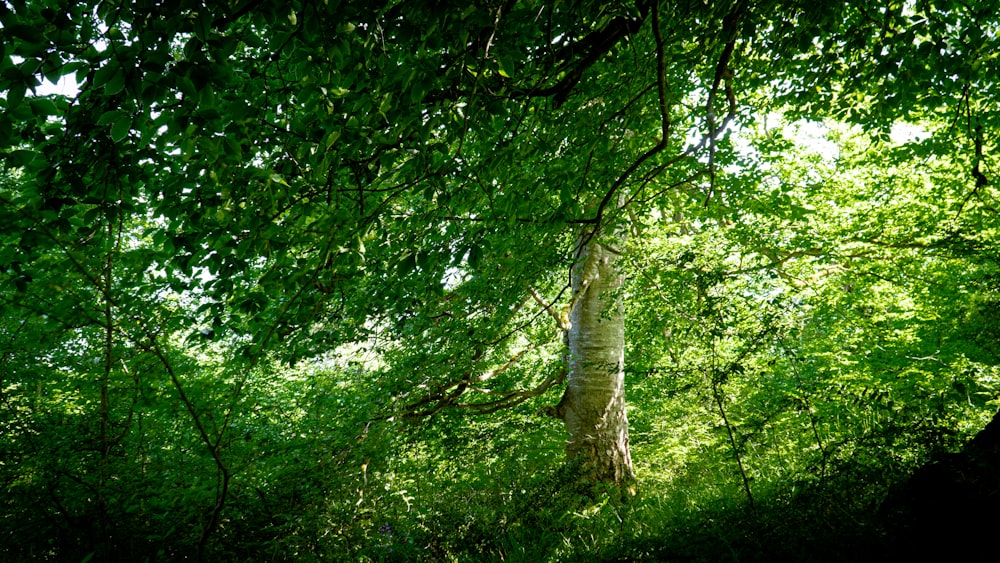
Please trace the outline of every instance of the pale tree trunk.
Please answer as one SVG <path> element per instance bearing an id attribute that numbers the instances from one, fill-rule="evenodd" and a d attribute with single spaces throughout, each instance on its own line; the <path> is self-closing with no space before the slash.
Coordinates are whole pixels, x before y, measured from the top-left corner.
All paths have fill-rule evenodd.
<path id="1" fill-rule="evenodd" d="M 624 483 L 634 478 L 630 453 L 624 391 L 624 309 L 619 290 L 622 279 L 615 266 L 619 252 L 598 242 L 596 237 L 583 236 L 578 244 L 584 244 L 572 270 L 572 286 L 574 294 L 570 307 L 570 325 L 567 333 L 568 347 L 568 379 L 566 392 L 557 409 L 557 415 L 564 420 L 569 434 L 567 453 L 570 460 L 579 464 L 583 479 L 603 482 Z"/>

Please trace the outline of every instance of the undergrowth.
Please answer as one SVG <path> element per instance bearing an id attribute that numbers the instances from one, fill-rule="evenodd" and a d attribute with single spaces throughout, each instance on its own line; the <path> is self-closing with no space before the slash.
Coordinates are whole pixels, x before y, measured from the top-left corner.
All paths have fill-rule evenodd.
<path id="1" fill-rule="evenodd" d="M 923 411 L 882 420 L 866 429 L 835 432 L 829 425 L 818 436 L 797 411 L 754 427 L 736 404 L 731 415 L 740 448 L 735 453 L 710 409 L 691 409 L 673 425 L 650 425 L 637 415 L 635 444 L 637 481 L 625 491 L 583 484 L 563 459 L 563 431 L 558 421 L 540 416 L 535 403 L 486 419 L 455 412 L 416 421 L 380 421 L 358 400 L 360 383 L 316 377 L 285 380 L 286 388 L 271 388 L 268 401 L 243 405 L 231 441 L 219 450 L 230 471 L 229 488 L 217 527 L 204 536 L 206 519 L 218 497 L 219 478 L 208 455 L 163 413 L 149 412 L 144 434 L 128 434 L 125 451 L 145 452 L 142 457 L 108 456 L 102 504 L 95 503 L 87 453 L 69 438 L 72 417 L 35 425 L 36 442 L 60 445 L 31 452 L 7 441 L 4 454 L 23 465 L 0 464 L 7 495 L 2 502 L 0 561 L 167 561 L 176 560 L 421 562 L 670 561 L 855 561 L 878 555 L 883 532 L 875 513 L 889 490 L 935 452 L 954 451 L 986 422 L 992 405 L 943 408 L 937 418 Z M 698 404 L 698 395 L 676 396 L 677 403 Z M 743 461 L 750 495 L 734 461 Z M 878 406 L 851 402 L 857 412 Z M 184 448 L 157 448 L 156 444 L 187 444 Z"/>

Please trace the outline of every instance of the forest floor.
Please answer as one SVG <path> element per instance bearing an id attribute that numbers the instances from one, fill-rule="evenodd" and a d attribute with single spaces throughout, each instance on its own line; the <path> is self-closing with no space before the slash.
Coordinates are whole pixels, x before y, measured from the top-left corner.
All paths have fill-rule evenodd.
<path id="1" fill-rule="evenodd" d="M 807 562 L 964 561 L 983 560 L 983 554 L 994 552 L 1000 522 L 1000 419 L 1000 414 L 960 452 L 937 455 L 900 484 L 891 488 L 883 503 L 868 511 L 847 512 L 830 494 L 813 496 L 806 492 L 789 501 L 761 502 L 752 510 L 736 511 L 728 509 L 676 526 L 668 536 L 621 545 L 618 553 L 610 553 L 603 560 L 607 562 L 656 561 L 718 561 L 765 562 L 786 561 Z"/>

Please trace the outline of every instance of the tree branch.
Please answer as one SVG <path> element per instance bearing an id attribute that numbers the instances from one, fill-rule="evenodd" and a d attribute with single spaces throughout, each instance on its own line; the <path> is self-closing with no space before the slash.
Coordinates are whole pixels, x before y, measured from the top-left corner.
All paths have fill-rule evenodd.
<path id="1" fill-rule="evenodd" d="M 712 86 L 706 104 L 706 110 L 709 150 L 709 192 L 706 198 L 706 205 L 713 195 L 716 175 L 714 158 L 716 150 L 716 137 L 735 118 L 736 112 L 735 96 L 732 89 L 732 72 L 729 67 L 730 62 L 738 35 L 738 26 L 745 12 L 746 5 L 744 1 L 740 0 L 723 20 L 722 25 L 722 34 L 726 41 L 725 45 L 716 65 Z M 727 115 L 720 126 L 716 128 L 714 107 L 720 86 L 724 88 L 727 104 Z"/>
<path id="2" fill-rule="evenodd" d="M 553 61 L 568 61 L 561 66 L 563 77 L 553 85 L 546 87 L 537 87 L 517 92 L 518 94 L 534 97 L 553 97 L 554 106 L 558 108 L 566 101 L 587 70 L 605 55 L 624 38 L 637 33 L 642 26 L 653 2 L 648 0 L 638 3 L 639 18 L 618 17 L 610 21 L 604 28 L 593 31 L 581 40 L 563 48 L 553 56 Z M 573 60 L 575 53 L 581 51 L 582 55 Z"/>

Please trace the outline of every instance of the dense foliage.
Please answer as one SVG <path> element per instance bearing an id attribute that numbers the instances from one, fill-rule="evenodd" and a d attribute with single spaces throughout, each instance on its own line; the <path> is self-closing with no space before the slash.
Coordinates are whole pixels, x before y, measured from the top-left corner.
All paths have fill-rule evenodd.
<path id="1" fill-rule="evenodd" d="M 892 548 L 877 509 L 892 487 L 928 458 L 960 448 L 997 411 L 1000 374 L 998 196 L 992 155 L 1000 122 L 998 10 L 991 2 L 546 2 L 137 1 L 130 2 L 7 1 L 0 3 L 0 451 L 0 560 L 662 560 L 846 560 Z M 565 430 L 548 413 L 566 379 L 558 310 L 572 299 L 568 276 L 580 234 L 617 234 L 626 308 L 626 376 L 636 487 L 624 490 L 581 483 L 564 459 Z"/>

